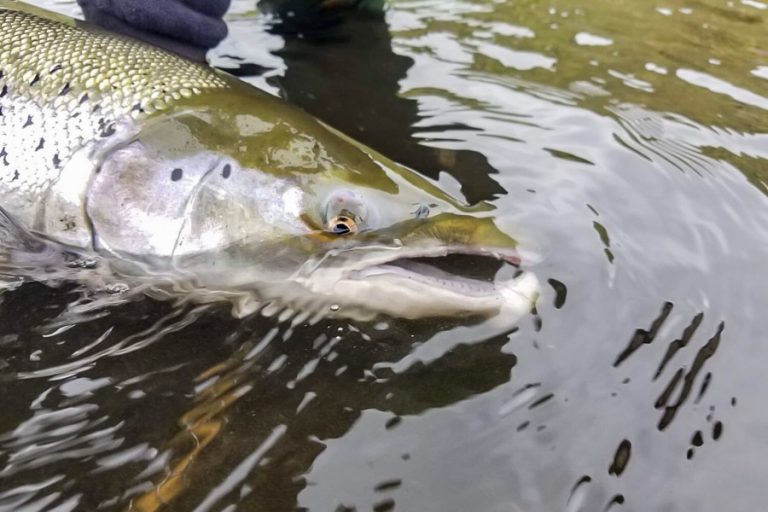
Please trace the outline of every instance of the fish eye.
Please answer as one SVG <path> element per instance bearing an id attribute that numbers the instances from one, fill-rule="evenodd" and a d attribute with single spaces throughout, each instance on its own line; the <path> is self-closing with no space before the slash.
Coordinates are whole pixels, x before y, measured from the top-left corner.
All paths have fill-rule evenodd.
<path id="1" fill-rule="evenodd" d="M 343 214 L 333 217 L 328 224 L 328 231 L 337 235 L 343 235 L 354 234 L 359 230 L 357 222 L 351 217 Z"/>
<path id="2" fill-rule="evenodd" d="M 325 202 L 324 214 L 325 230 L 333 234 L 340 235 L 347 235 L 354 234 L 365 228 L 367 225 L 368 210 L 361 196 L 350 190 L 337 190 L 330 195 Z"/>

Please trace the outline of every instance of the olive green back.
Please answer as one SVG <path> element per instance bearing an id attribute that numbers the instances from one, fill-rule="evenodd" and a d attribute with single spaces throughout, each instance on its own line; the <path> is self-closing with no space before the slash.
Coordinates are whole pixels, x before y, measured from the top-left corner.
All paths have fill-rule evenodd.
<path id="1" fill-rule="evenodd" d="M 0 195 L 4 198 L 2 206 L 14 212 L 23 223 L 29 224 L 38 204 L 76 151 L 84 146 L 112 135 L 121 121 L 127 122 L 169 107 L 175 103 L 211 90 L 227 87 L 226 81 L 210 69 L 140 42 L 110 34 L 56 15 L 15 2 L 0 0 Z"/>

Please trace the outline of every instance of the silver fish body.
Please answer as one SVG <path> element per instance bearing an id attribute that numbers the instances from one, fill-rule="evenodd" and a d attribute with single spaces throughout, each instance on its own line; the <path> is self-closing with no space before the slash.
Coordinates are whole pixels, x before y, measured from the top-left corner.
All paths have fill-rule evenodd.
<path id="1" fill-rule="evenodd" d="M 0 0 L 0 205 L 24 230 L 107 259 L 116 273 L 138 279 L 162 277 L 166 290 L 232 299 L 241 315 L 270 303 L 287 317 L 299 310 L 366 319 L 381 314 L 409 317 L 506 314 L 511 318 L 529 311 L 539 286 L 533 274 L 488 281 L 464 278 L 423 263 L 463 253 L 497 261 L 516 262 L 516 242 L 497 227 L 490 205 L 465 206 L 417 174 L 351 140 L 304 113 L 229 76 L 161 50 L 10 0 Z"/>
<path id="2" fill-rule="evenodd" d="M 89 238 L 89 227 L 82 210 L 86 189 L 99 163 L 99 156 L 119 141 L 117 130 L 130 131 L 135 122 L 178 101 L 206 90 L 227 87 L 224 80 L 206 68 L 127 39 L 116 38 L 97 30 L 78 26 L 73 21 L 43 18 L 25 11 L 29 8 L 15 2 L 0 2 L 0 194 L 3 198 L 3 206 L 22 224 L 42 233 L 58 233 L 63 240 L 82 246 Z"/>

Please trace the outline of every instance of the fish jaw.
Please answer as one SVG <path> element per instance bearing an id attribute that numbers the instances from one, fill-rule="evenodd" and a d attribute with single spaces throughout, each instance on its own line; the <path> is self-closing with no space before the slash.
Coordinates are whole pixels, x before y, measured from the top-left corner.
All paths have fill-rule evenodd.
<path id="1" fill-rule="evenodd" d="M 518 270 L 519 258 L 515 249 L 438 246 L 418 249 L 412 247 L 365 249 L 357 256 L 346 254 L 348 264 L 321 263 L 299 273 L 290 280 L 303 289 L 305 297 L 314 297 L 307 302 L 315 305 L 323 316 L 371 320 L 380 315 L 409 319 L 437 317 L 492 317 L 501 315 L 514 321 L 531 310 L 539 296 L 540 285 L 534 272 Z M 477 259 L 477 265 L 501 266 L 492 279 L 477 279 L 445 271 L 426 262 L 443 262 L 452 256 L 469 256 Z"/>
<path id="2" fill-rule="evenodd" d="M 414 319 L 436 317 L 467 317 L 471 316 L 492 317 L 497 315 L 512 316 L 516 319 L 530 312 L 539 294 L 539 284 L 535 274 L 526 271 L 517 277 L 500 281 L 488 286 L 478 286 L 463 280 L 447 280 L 428 277 L 414 272 L 404 271 L 398 267 L 373 267 L 363 275 L 338 281 L 333 288 L 334 295 L 345 298 L 339 301 L 338 309 L 328 316 L 345 316 L 344 302 L 354 299 L 350 307 L 357 311 L 368 311 L 399 318 Z"/>
<path id="3" fill-rule="evenodd" d="M 217 302 L 225 300 L 232 304 L 232 312 L 235 317 L 242 318 L 260 312 L 263 316 L 290 319 L 293 324 L 307 322 L 312 323 L 324 318 L 338 318 L 367 322 L 382 318 L 396 318 L 410 320 L 434 318 L 458 318 L 491 319 L 510 326 L 532 310 L 539 298 L 540 286 L 537 276 L 532 272 L 522 272 L 513 278 L 499 279 L 487 286 L 462 286 L 462 281 L 449 285 L 424 279 L 423 275 L 372 267 L 369 272 L 329 282 L 324 279 L 260 283 L 260 287 L 249 290 L 221 292 L 197 289 L 184 294 L 188 296 L 195 295 L 198 302 Z M 475 293 L 467 294 L 467 287 Z"/>

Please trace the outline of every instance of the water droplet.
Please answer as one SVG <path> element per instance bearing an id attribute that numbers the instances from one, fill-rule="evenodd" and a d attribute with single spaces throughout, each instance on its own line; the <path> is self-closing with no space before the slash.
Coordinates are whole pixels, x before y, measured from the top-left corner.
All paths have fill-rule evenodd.
<path id="1" fill-rule="evenodd" d="M 400 416 L 395 416 L 391 418 L 386 422 L 385 427 L 388 431 L 395 427 L 399 424 L 401 423 L 402 419 Z"/>
<path id="2" fill-rule="evenodd" d="M 703 445 L 703 437 L 701 431 L 696 431 L 693 437 L 691 443 L 692 441 L 693 446 L 699 447 Z"/>
<path id="3" fill-rule="evenodd" d="M 392 490 L 399 488 L 402 484 L 402 479 L 392 479 L 390 480 L 384 481 L 380 483 L 374 488 L 375 492 L 384 492 Z"/>
<path id="4" fill-rule="evenodd" d="M 554 301 L 554 305 L 556 309 L 560 309 L 565 304 L 567 293 L 567 287 L 561 282 L 555 279 L 548 279 L 548 283 L 551 285 L 554 290 L 556 295 Z"/>
<path id="5" fill-rule="evenodd" d="M 110 283 L 105 288 L 106 292 L 112 294 L 120 294 L 125 293 L 131 289 L 127 284 L 123 283 Z"/>
<path id="6" fill-rule="evenodd" d="M 590 476 L 584 474 L 574 486 L 571 491 L 571 493 L 566 504 L 566 512 L 578 512 L 583 510 L 583 506 L 587 496 L 588 489 L 588 485 L 592 480 Z"/>
<path id="7" fill-rule="evenodd" d="M 723 424 L 719 421 L 718 421 L 714 424 L 713 428 L 712 439 L 716 441 L 721 437 L 723 429 Z"/>
<path id="8" fill-rule="evenodd" d="M 613 460 L 609 468 L 608 473 L 618 477 L 622 475 L 629 461 L 631 454 L 631 443 L 626 439 L 621 441 L 618 447 Z"/>

